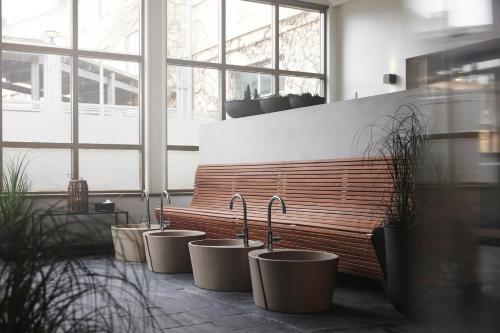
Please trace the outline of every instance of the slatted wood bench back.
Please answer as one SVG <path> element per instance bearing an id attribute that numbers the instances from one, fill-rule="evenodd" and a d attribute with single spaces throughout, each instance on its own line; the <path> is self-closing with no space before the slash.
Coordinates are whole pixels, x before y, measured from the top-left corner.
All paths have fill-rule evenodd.
<path id="1" fill-rule="evenodd" d="M 371 242 L 371 232 L 382 223 L 390 196 L 391 184 L 386 164 L 382 159 L 344 159 L 340 160 L 329 160 L 223 165 L 200 165 L 197 170 L 192 204 L 187 208 L 165 208 L 165 216 L 171 220 L 173 228 L 187 228 L 207 231 L 209 237 L 220 238 L 234 237 L 237 219 L 241 219 L 241 205 L 236 202 L 234 210 L 230 212 L 228 208 L 230 198 L 235 193 L 240 193 L 245 197 L 248 211 L 250 235 L 252 239 L 265 240 L 267 224 L 267 207 L 270 197 L 276 194 L 282 195 L 287 207 L 287 215 L 281 214 L 281 208 L 276 203 L 273 212 L 273 229 L 281 233 L 281 241 L 276 243 L 275 247 L 303 248 L 327 251 L 341 255 L 339 270 L 349 273 L 374 278 L 382 278 L 382 273 Z"/>

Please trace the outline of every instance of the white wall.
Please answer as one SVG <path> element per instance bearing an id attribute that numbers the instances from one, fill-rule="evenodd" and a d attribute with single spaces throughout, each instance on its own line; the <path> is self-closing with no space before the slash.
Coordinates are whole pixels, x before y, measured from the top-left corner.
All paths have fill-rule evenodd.
<path id="1" fill-rule="evenodd" d="M 351 0 L 333 8 L 335 15 L 335 25 L 330 26 L 330 31 L 335 37 L 330 47 L 337 49 L 338 56 L 333 65 L 338 68 L 338 78 L 330 78 L 330 80 L 338 79 L 338 99 L 354 99 L 354 92 L 358 92 L 358 97 L 363 97 L 403 90 L 405 89 L 405 63 L 407 58 L 413 57 L 500 37 L 500 0 L 491 0 L 492 8 L 493 24 L 473 29 L 459 30 L 451 30 L 441 24 L 424 21 L 416 16 L 408 7 L 410 0 Z M 398 75 L 398 82 L 394 85 L 382 84 L 383 74 L 393 73 Z M 418 6 L 430 1 L 424 1 L 420 2 L 413 0 Z M 458 33 L 466 31 L 466 35 Z"/>

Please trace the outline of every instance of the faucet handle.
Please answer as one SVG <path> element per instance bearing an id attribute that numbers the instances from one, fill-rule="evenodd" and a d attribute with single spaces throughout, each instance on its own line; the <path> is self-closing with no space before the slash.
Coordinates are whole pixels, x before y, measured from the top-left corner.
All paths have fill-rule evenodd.
<path id="1" fill-rule="evenodd" d="M 171 225 L 171 221 L 169 220 L 164 220 L 163 223 L 164 227 L 170 227 Z"/>
<path id="2" fill-rule="evenodd" d="M 235 235 L 235 239 L 243 239 L 245 238 L 245 234 L 243 233 L 236 233 Z"/>
<path id="3" fill-rule="evenodd" d="M 280 241 L 280 237 L 279 233 L 275 233 L 272 237 L 272 240 L 275 241 Z"/>

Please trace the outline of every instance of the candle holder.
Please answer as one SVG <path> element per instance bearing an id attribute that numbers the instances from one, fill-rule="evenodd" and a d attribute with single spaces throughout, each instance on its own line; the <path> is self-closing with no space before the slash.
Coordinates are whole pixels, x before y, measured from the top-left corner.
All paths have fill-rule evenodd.
<path id="1" fill-rule="evenodd" d="M 88 212 L 88 186 L 86 180 L 80 179 L 82 180 L 75 180 L 73 179 L 69 181 L 68 188 L 68 210 L 71 212 Z"/>

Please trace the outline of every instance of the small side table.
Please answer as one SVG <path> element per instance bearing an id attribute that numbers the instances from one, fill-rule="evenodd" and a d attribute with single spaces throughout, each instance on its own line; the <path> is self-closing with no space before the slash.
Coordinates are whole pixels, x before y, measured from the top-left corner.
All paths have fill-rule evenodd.
<path id="1" fill-rule="evenodd" d="M 117 225 L 118 223 L 118 215 L 125 215 L 126 224 L 130 223 L 129 222 L 129 215 L 128 211 L 119 210 L 109 211 L 110 212 L 104 211 L 93 211 L 81 212 L 59 211 L 54 211 L 51 210 L 43 212 L 37 213 L 32 214 L 32 230 L 35 230 L 35 225 L 38 220 L 39 245 L 41 245 L 42 227 L 41 219 L 45 217 L 68 216 L 82 216 L 105 215 L 114 215 L 114 224 Z"/>

